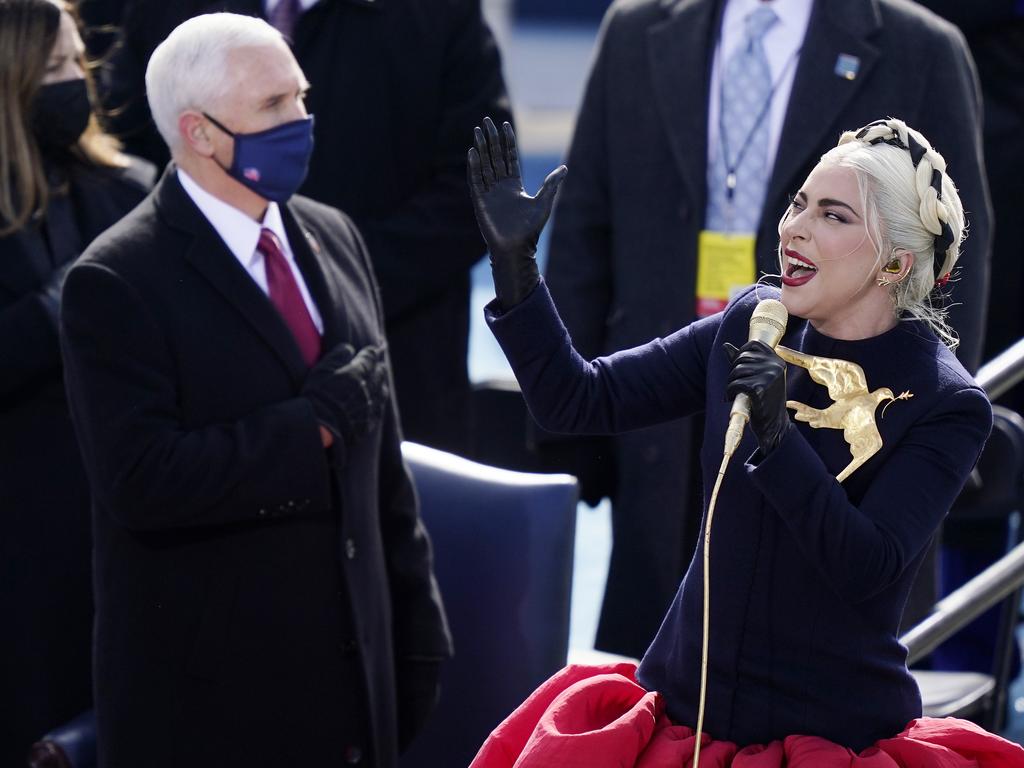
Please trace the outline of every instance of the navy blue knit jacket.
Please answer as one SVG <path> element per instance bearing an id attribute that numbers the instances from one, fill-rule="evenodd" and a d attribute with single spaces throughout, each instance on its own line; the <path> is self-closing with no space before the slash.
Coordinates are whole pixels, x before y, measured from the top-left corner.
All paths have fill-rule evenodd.
<path id="1" fill-rule="evenodd" d="M 852 459 L 841 431 L 793 422 L 776 450 L 764 458 L 749 430 L 730 465 L 718 498 L 711 541 L 711 625 L 709 682 L 705 728 L 713 737 L 747 745 L 798 734 L 817 735 L 857 750 L 895 734 L 922 711 L 919 690 L 906 668 L 906 650 L 896 639 L 902 610 L 926 546 L 972 470 L 992 426 L 989 400 L 953 356 L 921 322 L 905 321 L 875 338 L 847 342 L 822 335 L 800 318 L 791 317 L 782 344 L 809 354 L 857 362 L 864 370 L 869 388 L 914 395 L 875 412 L 884 447 L 840 485 L 834 478 Z M 575 352 L 543 282 L 521 304 L 502 314 L 493 302 L 486 310 L 487 321 L 515 371 L 531 413 L 546 430 L 568 433 L 613 433 L 641 428 L 704 411 L 706 436 L 701 456 L 705 489 L 710 489 L 719 468 L 730 406 L 723 398 L 731 363 L 721 346 L 728 341 L 740 347 L 747 339 L 749 318 L 758 299 L 779 297 L 773 288 L 752 288 L 731 302 L 725 312 L 694 323 L 665 338 L 588 362 Z M 703 584 L 702 543 L 637 674 L 641 684 L 664 695 L 672 719 L 694 726 L 698 705 Z M 831 404 L 826 388 L 812 381 L 806 369 L 788 366 L 787 397 L 821 409 Z"/>

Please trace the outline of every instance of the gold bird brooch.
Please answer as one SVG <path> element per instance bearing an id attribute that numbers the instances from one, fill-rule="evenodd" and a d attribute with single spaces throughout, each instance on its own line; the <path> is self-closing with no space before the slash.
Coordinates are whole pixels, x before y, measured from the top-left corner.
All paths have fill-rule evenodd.
<path id="1" fill-rule="evenodd" d="M 835 478 L 841 483 L 882 448 L 882 440 L 875 421 L 875 412 L 879 403 L 886 401 L 907 400 L 914 396 L 907 390 L 897 396 L 886 386 L 873 391 L 869 390 L 863 369 L 857 364 L 843 360 L 813 356 L 778 345 L 774 351 L 786 362 L 807 369 L 812 380 L 826 387 L 833 403 L 825 409 L 816 409 L 796 401 L 787 401 L 786 407 L 794 411 L 794 418 L 815 428 L 841 429 L 852 454 L 852 460 Z"/>

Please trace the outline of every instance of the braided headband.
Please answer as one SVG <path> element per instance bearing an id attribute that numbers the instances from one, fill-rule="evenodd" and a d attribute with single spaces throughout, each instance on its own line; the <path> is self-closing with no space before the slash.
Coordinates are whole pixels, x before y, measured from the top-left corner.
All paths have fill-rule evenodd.
<path id="1" fill-rule="evenodd" d="M 904 143 L 897 132 L 883 119 L 864 126 L 854 137 L 862 141 L 872 127 L 884 126 L 892 132 L 888 137 L 877 137 L 867 142 L 871 145 L 885 143 L 908 151 L 915 169 L 923 158 L 927 150 L 908 130 L 907 135 L 908 143 Z M 953 243 L 954 237 L 952 231 L 947 222 L 940 220 L 941 231 L 934 239 L 934 250 L 933 267 L 936 284 L 942 287 L 948 282 L 949 274 L 940 275 L 945 259 L 945 254 Z M 941 188 L 942 174 L 937 168 L 933 168 L 930 185 L 936 192 L 938 201 L 942 201 L 942 192 Z"/>

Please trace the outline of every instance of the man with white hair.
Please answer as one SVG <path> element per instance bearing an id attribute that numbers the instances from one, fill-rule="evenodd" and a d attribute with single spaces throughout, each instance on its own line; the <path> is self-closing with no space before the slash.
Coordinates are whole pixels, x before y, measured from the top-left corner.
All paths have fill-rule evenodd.
<path id="1" fill-rule="evenodd" d="M 174 162 L 149 198 L 93 244 L 67 277 L 61 327 L 69 397 L 94 495 L 96 618 L 96 699 L 100 766 L 203 766 L 396 765 L 399 742 L 407 742 L 436 700 L 438 667 L 452 647 L 432 568 L 430 546 L 402 458 L 378 293 L 361 236 L 345 214 L 293 194 L 305 176 L 312 144 L 312 119 L 302 104 L 307 80 L 278 32 L 261 20 L 224 13 L 193 18 L 175 29 L 153 55 L 146 76 L 151 109 Z"/>
<path id="2" fill-rule="evenodd" d="M 463 455 L 473 448 L 471 390 L 467 362 L 470 316 L 470 271 L 485 253 L 466 190 L 465 139 L 484 114 L 500 121 L 512 119 L 497 45 L 481 11 L 482 0 L 141 0 L 123 0 L 118 39 L 100 78 L 114 130 L 128 150 L 161 166 L 167 163 L 166 151 L 146 107 L 144 73 L 154 49 L 178 24 L 193 16 L 217 10 L 263 17 L 283 32 L 312 86 L 306 105 L 316 114 L 314 158 L 300 193 L 346 212 L 356 223 L 369 249 L 383 302 L 393 377 L 405 437 Z"/>

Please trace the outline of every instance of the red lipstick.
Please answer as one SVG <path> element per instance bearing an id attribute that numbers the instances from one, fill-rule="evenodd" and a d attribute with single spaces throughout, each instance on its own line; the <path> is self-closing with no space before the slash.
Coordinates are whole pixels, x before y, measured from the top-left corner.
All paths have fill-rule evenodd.
<path id="1" fill-rule="evenodd" d="M 817 266 L 809 259 L 792 249 L 784 249 L 783 253 L 786 259 L 785 267 L 782 277 L 782 283 L 787 286 L 792 287 L 803 285 L 815 277 L 817 273 Z"/>

